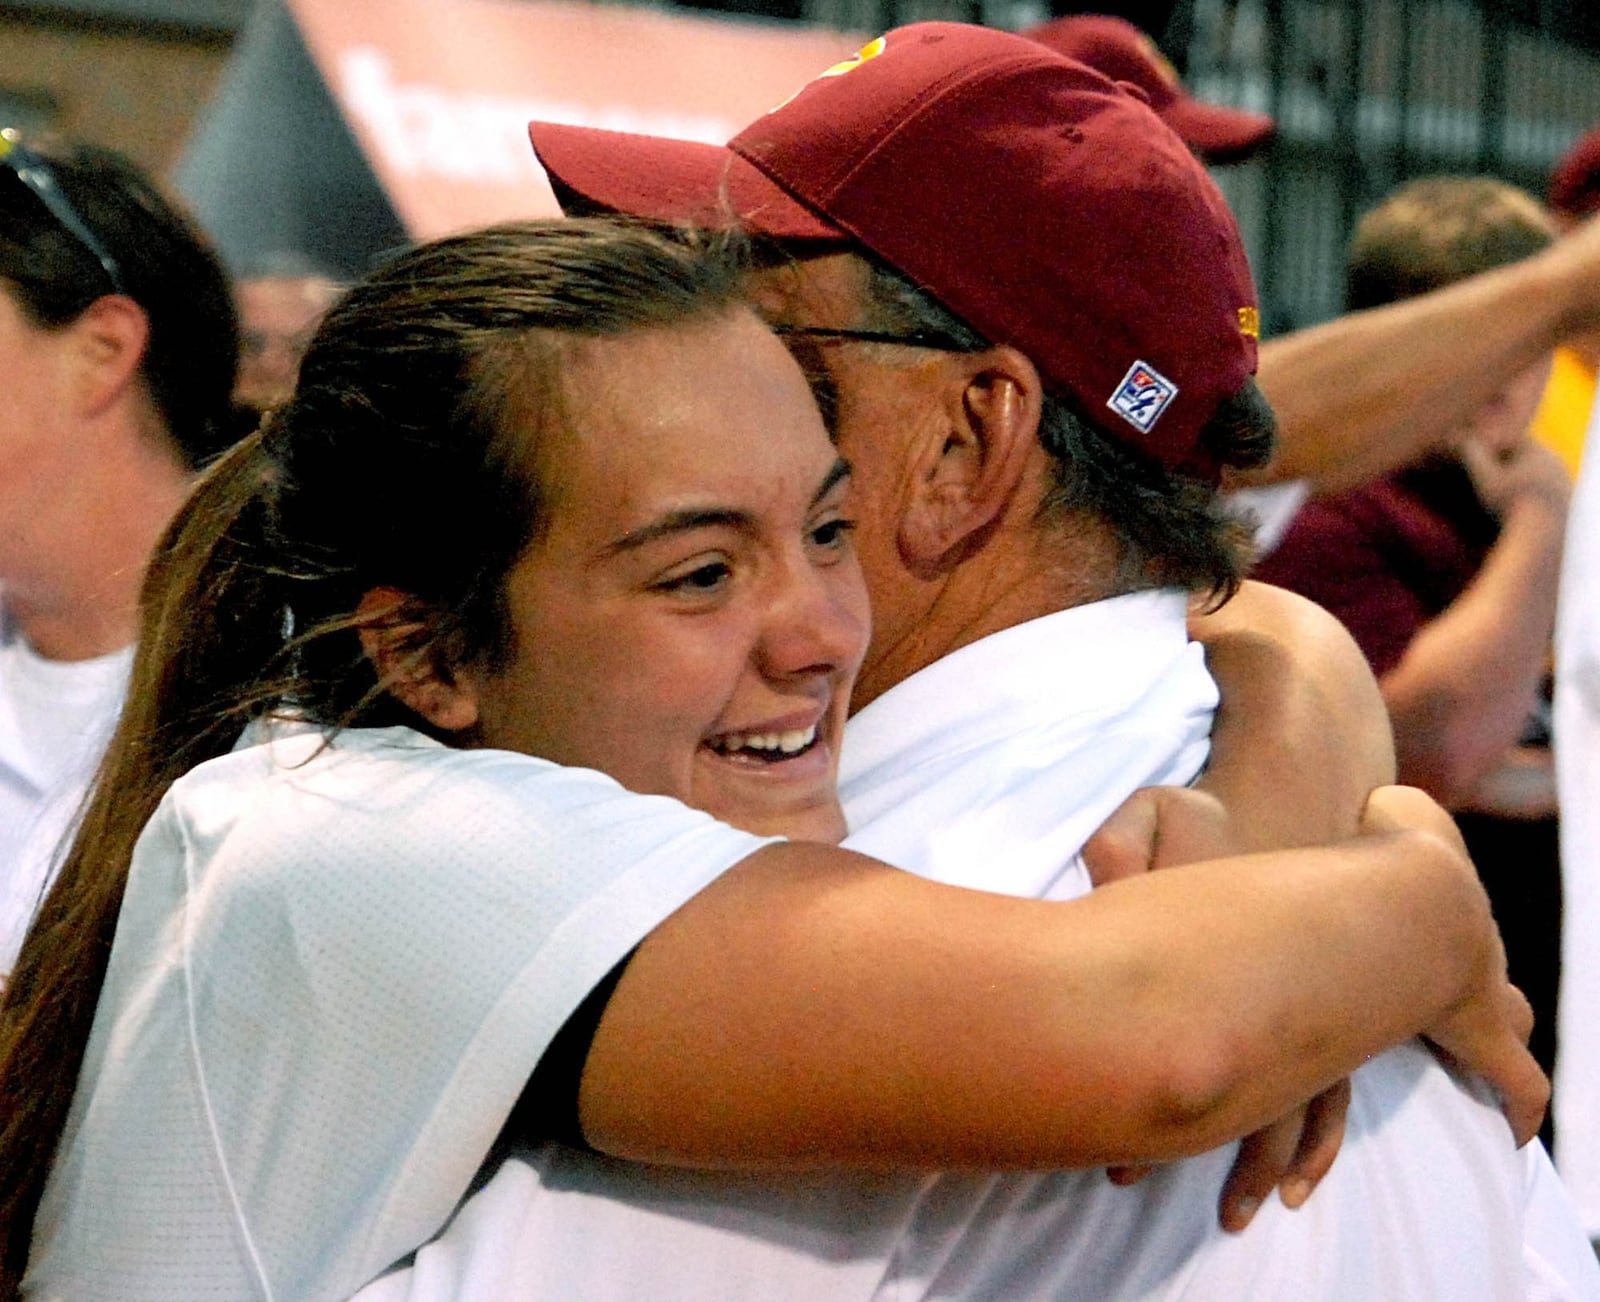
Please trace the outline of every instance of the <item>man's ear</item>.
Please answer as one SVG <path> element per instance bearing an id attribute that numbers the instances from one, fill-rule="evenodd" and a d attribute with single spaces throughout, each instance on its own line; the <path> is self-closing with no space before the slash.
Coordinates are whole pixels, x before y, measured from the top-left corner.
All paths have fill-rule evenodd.
<path id="1" fill-rule="evenodd" d="M 373 662 L 381 687 L 439 731 L 455 733 L 470 728 L 478 722 L 479 710 L 476 688 L 465 677 L 443 676 L 427 651 L 418 649 L 419 635 L 426 633 L 429 624 L 422 606 L 412 596 L 392 587 L 377 587 L 366 592 L 358 605 L 359 634 L 364 653 Z"/>
<path id="2" fill-rule="evenodd" d="M 912 504 L 902 517 L 899 544 L 909 566 L 930 578 L 977 551 L 1013 503 L 1040 448 L 1037 436 L 1043 401 L 1042 381 L 1030 360 L 1015 348 L 998 347 L 974 354 L 949 354 L 945 360 L 962 368 L 958 379 L 949 386 L 942 431 L 932 430 L 913 454 Z"/>
<path id="3" fill-rule="evenodd" d="M 117 401 L 137 379 L 149 339 L 149 320 L 143 308 L 127 295 L 113 294 L 96 299 L 73 323 L 71 328 L 77 341 L 81 400 L 89 413 L 97 413 Z"/>

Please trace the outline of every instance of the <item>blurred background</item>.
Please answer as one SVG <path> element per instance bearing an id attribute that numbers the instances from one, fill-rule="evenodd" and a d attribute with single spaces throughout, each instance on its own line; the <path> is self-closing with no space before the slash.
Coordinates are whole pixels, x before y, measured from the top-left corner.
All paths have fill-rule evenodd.
<path id="1" fill-rule="evenodd" d="M 1437 171 L 1489 173 L 1543 194 L 1552 162 L 1578 134 L 1600 121 L 1600 6 L 1575 0 L 1219 0 L 1050 6 L 1042 0 L 698 0 L 652 6 L 508 0 L 82 0 L 78 3 L 0 3 L 0 125 L 52 129 L 115 146 L 167 177 L 199 213 L 237 269 L 289 251 L 348 275 L 403 239 L 549 207 L 518 119 L 533 115 L 722 139 L 869 33 L 910 20 L 951 17 L 1015 30 L 1066 12 L 1118 13 L 1152 33 L 1196 97 L 1266 112 L 1278 119 L 1278 138 L 1261 157 L 1213 170 L 1242 222 L 1260 284 L 1266 334 L 1312 323 L 1339 312 L 1342 251 L 1355 214 L 1408 177 Z"/>

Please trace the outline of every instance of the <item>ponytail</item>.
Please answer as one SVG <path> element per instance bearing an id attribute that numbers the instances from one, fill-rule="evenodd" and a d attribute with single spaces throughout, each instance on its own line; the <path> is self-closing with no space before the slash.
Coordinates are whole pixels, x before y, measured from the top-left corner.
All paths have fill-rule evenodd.
<path id="1" fill-rule="evenodd" d="M 564 412 L 561 372 L 567 341 L 708 318 L 743 301 L 738 259 L 610 222 L 563 221 L 500 226 L 403 253 L 352 290 L 329 311 L 303 360 L 296 395 L 206 472 L 166 532 L 144 583 L 140 637 L 126 706 L 61 870 L 30 931 L 0 1007 L 0 1301 L 15 1294 L 26 1263 L 39 1201 L 68 1115 L 104 979 L 135 843 L 176 779 L 229 750 L 250 721 L 286 709 L 333 732 L 345 726 L 424 725 L 386 691 L 360 644 L 361 597 L 378 586 L 403 592 L 421 616 L 413 651 L 443 671 L 501 661 L 512 642 L 504 580 L 544 519 L 536 449 Z"/>

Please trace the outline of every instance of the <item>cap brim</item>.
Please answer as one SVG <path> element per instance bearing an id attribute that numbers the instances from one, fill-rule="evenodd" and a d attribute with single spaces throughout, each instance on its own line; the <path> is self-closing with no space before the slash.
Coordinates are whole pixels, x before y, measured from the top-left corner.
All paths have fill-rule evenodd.
<path id="1" fill-rule="evenodd" d="M 841 241 L 846 234 L 781 189 L 754 167 L 725 146 L 536 121 L 529 124 L 529 137 L 566 213 L 582 206 L 662 222 L 694 224 L 718 230 L 737 226 L 751 233 L 779 239 Z"/>
<path id="2" fill-rule="evenodd" d="M 1162 118 L 1207 163 L 1223 163 L 1243 160 L 1268 144 L 1276 133 L 1276 124 L 1269 115 L 1206 103 L 1183 96 L 1161 111 Z"/>

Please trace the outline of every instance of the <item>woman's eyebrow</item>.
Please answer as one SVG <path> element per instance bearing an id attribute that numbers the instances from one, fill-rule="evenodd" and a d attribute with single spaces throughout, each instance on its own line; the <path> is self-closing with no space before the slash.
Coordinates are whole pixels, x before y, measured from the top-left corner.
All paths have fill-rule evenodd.
<path id="1" fill-rule="evenodd" d="M 602 550 L 601 555 L 607 557 L 626 553 L 670 535 L 704 528 L 719 527 L 750 531 L 756 527 L 755 519 L 749 512 L 728 508 L 688 508 L 670 512 L 638 528 L 629 530 Z M 850 463 L 839 457 L 824 477 L 810 503 L 813 509 L 851 474 Z"/>
<path id="2" fill-rule="evenodd" d="M 629 530 L 602 550 L 602 556 L 611 556 L 628 552 L 670 535 L 710 527 L 725 527 L 749 531 L 754 527 L 754 519 L 749 512 L 724 508 L 706 508 L 672 511 L 638 528 Z"/>
<path id="3" fill-rule="evenodd" d="M 836 459 L 834 464 L 822 481 L 811 502 L 812 507 L 816 506 L 832 492 L 840 483 L 851 475 L 852 468 L 849 462 L 842 457 Z"/>

